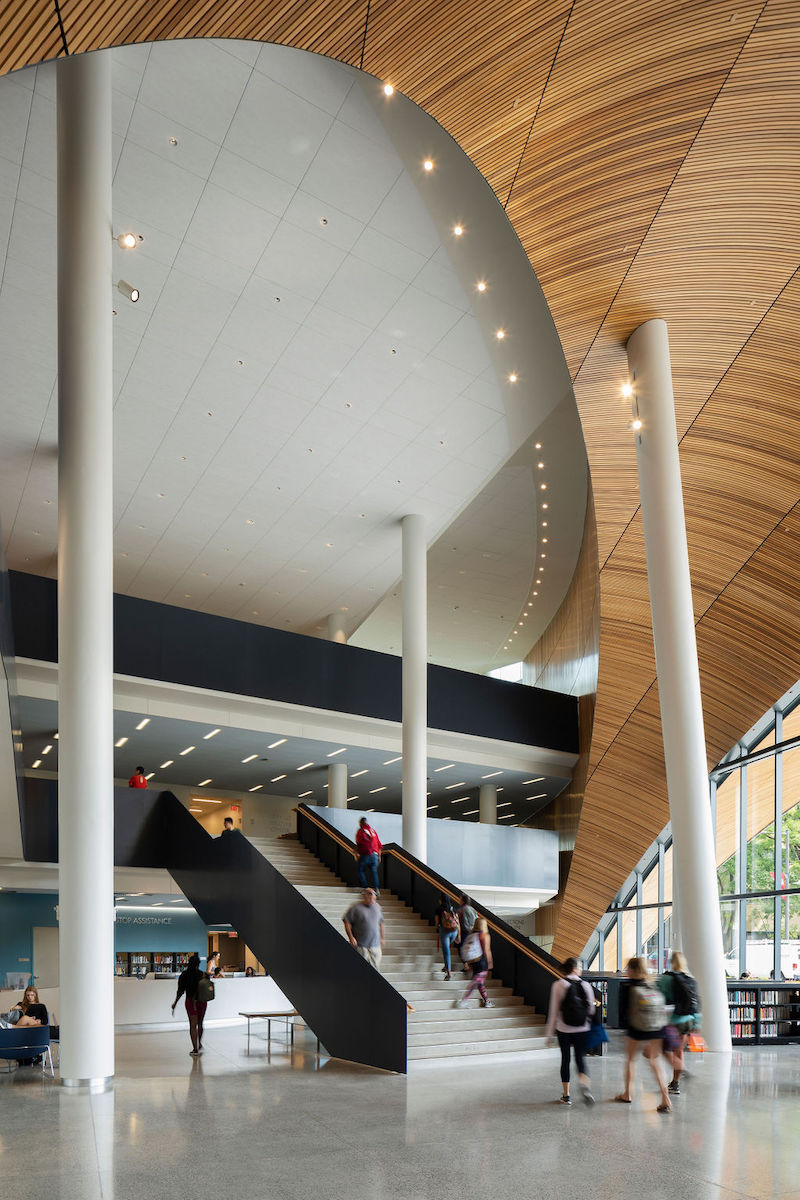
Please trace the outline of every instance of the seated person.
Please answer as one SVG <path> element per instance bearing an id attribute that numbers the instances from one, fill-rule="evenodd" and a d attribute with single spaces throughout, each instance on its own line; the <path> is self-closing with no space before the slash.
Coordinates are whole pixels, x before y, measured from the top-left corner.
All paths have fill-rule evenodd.
<path id="1" fill-rule="evenodd" d="M 15 1024 L 15 1028 L 49 1025 L 48 1013 L 45 1005 L 40 1002 L 37 989 L 30 985 L 25 991 L 23 999 L 14 1006 L 10 1012 L 19 1011 L 20 1015 Z"/>

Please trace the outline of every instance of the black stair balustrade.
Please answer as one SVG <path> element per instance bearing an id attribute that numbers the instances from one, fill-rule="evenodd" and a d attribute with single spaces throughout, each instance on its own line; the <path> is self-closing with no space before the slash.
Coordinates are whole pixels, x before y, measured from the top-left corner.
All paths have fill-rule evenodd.
<path id="1" fill-rule="evenodd" d="M 548 1011 L 550 990 L 554 979 L 561 977 L 561 967 L 557 960 L 530 941 L 490 910 L 473 900 L 477 914 L 486 918 L 491 936 L 494 966 L 491 974 L 543 1015 Z M 383 845 L 381 863 L 382 887 L 396 895 L 432 924 L 440 895 L 444 894 L 457 902 L 461 889 L 395 843 Z M 357 852 L 355 844 L 322 817 L 303 804 L 296 808 L 298 839 L 347 883 L 357 883 Z"/>

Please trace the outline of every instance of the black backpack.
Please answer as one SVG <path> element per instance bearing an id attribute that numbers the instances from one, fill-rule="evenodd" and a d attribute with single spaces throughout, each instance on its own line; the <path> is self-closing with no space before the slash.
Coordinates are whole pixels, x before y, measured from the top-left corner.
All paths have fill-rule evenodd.
<path id="1" fill-rule="evenodd" d="M 681 972 L 670 972 L 673 982 L 672 986 L 674 1009 L 674 1017 L 697 1015 L 700 1011 L 700 1001 L 696 982 L 691 976 Z"/>
<path id="2" fill-rule="evenodd" d="M 591 1005 L 581 980 L 570 980 L 568 989 L 561 1004 L 561 1016 L 564 1023 L 572 1027 L 581 1027 L 589 1020 Z"/>

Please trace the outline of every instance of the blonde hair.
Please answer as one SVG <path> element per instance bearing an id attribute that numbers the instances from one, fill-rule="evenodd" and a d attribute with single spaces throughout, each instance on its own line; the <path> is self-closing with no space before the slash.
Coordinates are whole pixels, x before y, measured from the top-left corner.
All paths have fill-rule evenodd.
<path id="1" fill-rule="evenodd" d="M 681 973 L 688 974 L 688 964 L 685 955 L 680 951 L 676 950 L 672 952 L 670 962 L 673 970 Z"/>
<path id="2" fill-rule="evenodd" d="M 488 924 L 486 919 L 482 917 L 478 917 L 475 922 L 472 930 L 479 933 L 488 933 Z"/>
<path id="3" fill-rule="evenodd" d="M 630 978 L 639 980 L 643 980 L 647 978 L 648 972 L 647 966 L 643 957 L 632 957 L 628 962 L 626 966 L 626 971 Z"/>

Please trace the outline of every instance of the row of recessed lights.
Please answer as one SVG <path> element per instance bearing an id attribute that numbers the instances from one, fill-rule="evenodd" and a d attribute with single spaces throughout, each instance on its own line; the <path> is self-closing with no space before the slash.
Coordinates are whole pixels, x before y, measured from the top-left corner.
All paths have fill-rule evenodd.
<path id="1" fill-rule="evenodd" d="M 431 174 L 435 168 L 435 161 L 430 157 L 426 157 L 421 163 L 424 174 Z M 466 231 L 465 227 L 462 222 L 457 222 L 452 228 L 453 237 L 459 238 L 463 237 Z M 485 294 L 489 288 L 485 279 L 480 279 L 475 284 L 475 290 L 480 294 Z M 386 97 L 394 96 L 395 88 L 391 83 L 385 82 L 383 86 L 383 92 Z M 507 336 L 506 329 L 498 328 L 495 332 L 495 338 L 499 341 L 505 340 Z M 513 384 L 518 381 L 518 374 L 512 370 L 507 376 L 508 382 Z"/>
<path id="2" fill-rule="evenodd" d="M 512 638 L 518 635 L 520 630 L 524 628 L 524 624 L 539 594 L 538 588 L 542 583 L 542 576 L 545 570 L 544 560 L 547 556 L 547 551 L 541 550 L 541 546 L 549 544 L 549 535 L 541 537 L 535 574 L 534 585 L 529 594 L 529 598 L 515 628 L 504 645 L 504 650 L 510 649 L 513 644 Z M 548 485 L 546 479 L 541 479 L 538 485 L 538 492 L 547 492 Z M 541 504 L 541 509 L 549 514 L 549 501 L 543 500 Z M 536 465 L 538 470 L 545 470 L 546 466 L 544 460 L 539 460 Z M 549 529 L 549 519 L 544 519 L 540 523 L 542 529 Z M 544 448 L 541 442 L 535 442 L 534 447 L 538 452 Z"/>

